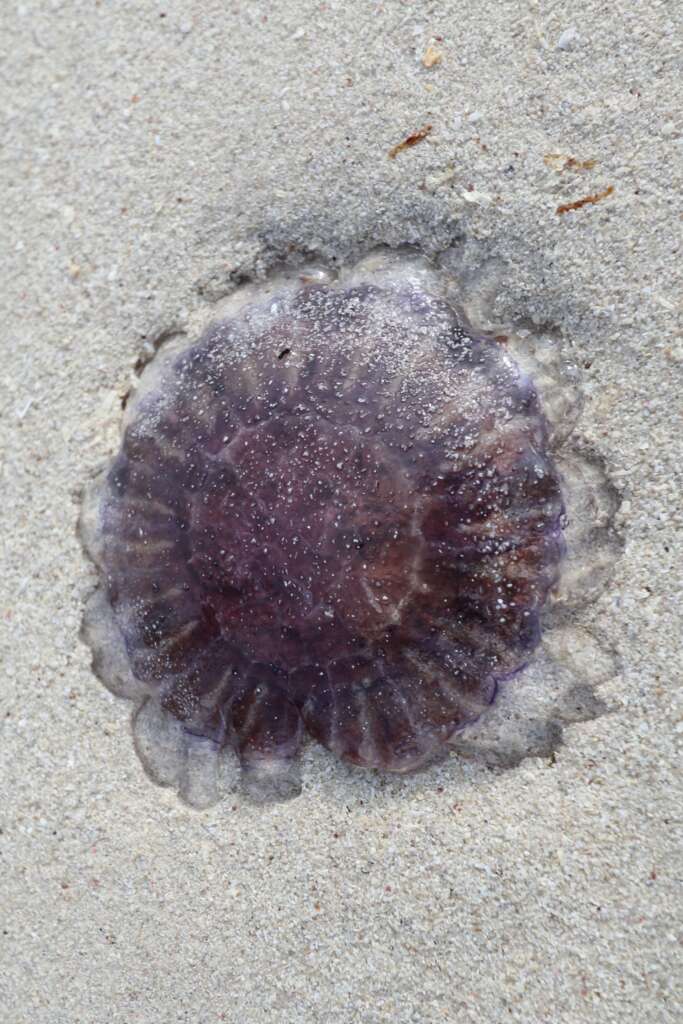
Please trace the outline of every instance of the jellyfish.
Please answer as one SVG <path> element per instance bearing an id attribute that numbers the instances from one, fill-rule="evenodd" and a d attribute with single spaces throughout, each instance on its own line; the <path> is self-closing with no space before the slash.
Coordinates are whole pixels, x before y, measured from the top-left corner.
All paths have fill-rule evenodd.
<path id="1" fill-rule="evenodd" d="M 236 754 L 245 782 L 254 792 L 286 789 L 305 735 L 348 763 L 385 772 L 408 773 L 440 758 L 455 735 L 486 713 L 501 686 L 525 668 L 540 640 L 542 608 L 559 580 L 565 544 L 563 487 L 549 441 L 550 429 L 534 380 L 499 340 L 472 329 L 425 260 L 394 258 L 366 262 L 346 272 L 301 271 L 242 289 L 194 344 L 161 348 L 128 406 L 120 449 L 90 496 L 83 532 L 101 580 L 89 622 L 96 669 L 108 685 L 173 722 L 174 736 Z"/>

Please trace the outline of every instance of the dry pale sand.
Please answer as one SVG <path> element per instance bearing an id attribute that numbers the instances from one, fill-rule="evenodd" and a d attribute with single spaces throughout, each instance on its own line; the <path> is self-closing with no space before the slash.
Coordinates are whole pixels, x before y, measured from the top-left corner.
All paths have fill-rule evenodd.
<path id="1" fill-rule="evenodd" d="M 674 741 L 680 671 L 680 372 L 681 9 L 679 4 L 490 2 L 304 2 L 5 0 L 0 17 L 2 67 L 1 240 L 3 570 L 0 578 L 2 751 L 0 1019 L 8 1024 L 261 1021 L 337 1024 L 464 1022 L 671 1022 L 680 1019 L 680 850 L 673 830 L 681 796 Z M 577 367 L 586 401 L 580 428 L 623 497 L 617 524 L 625 544 L 611 580 L 580 622 L 615 666 L 600 683 L 594 716 L 566 728 L 554 756 L 530 758 L 509 771 L 456 760 L 401 782 L 352 771 L 313 747 L 305 753 L 303 794 L 289 803 L 258 807 L 236 796 L 199 812 L 148 781 L 129 735 L 130 708 L 97 683 L 79 633 L 83 604 L 96 579 L 75 535 L 81 488 L 117 444 L 121 405 L 142 348 L 161 331 L 210 319 L 213 303 L 239 280 L 302 252 L 339 262 L 375 245 L 408 242 L 433 252 L 457 242 L 465 267 L 496 278 L 495 312 L 501 322 L 546 326 Z M 429 124 L 430 135 L 389 159 L 391 147 Z M 557 207 L 610 190 L 610 194 L 563 214 Z"/>

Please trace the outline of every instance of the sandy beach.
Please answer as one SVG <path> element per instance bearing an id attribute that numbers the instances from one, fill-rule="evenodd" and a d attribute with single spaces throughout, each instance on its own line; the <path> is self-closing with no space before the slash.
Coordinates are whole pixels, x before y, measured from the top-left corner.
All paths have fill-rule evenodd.
<path id="1" fill-rule="evenodd" d="M 6 518 L 0 579 L 1 736 L 0 1017 L 7 1024 L 435 1024 L 441 1022 L 548 1024 L 672 1024 L 680 1018 L 680 808 L 681 493 L 681 9 L 674 3 L 405 2 L 107 2 L 29 0 L 5 5 L 0 17 L 2 63 L 0 473 Z M 565 689 L 542 706 L 543 740 L 505 759 L 475 757 L 465 742 L 444 762 L 405 778 L 353 769 L 311 742 L 303 752 L 301 796 L 261 806 L 235 788 L 203 810 L 149 780 L 131 737 L 131 704 L 110 694 L 94 675 L 80 624 L 97 576 L 76 531 L 84 489 L 119 446 L 123 408 L 139 367 L 166 336 L 196 337 L 236 287 L 300 263 L 342 267 L 378 248 L 407 247 L 438 261 L 445 253 L 492 323 L 542 338 L 571 371 L 576 438 L 610 493 L 608 561 L 565 616 L 552 621 L 523 695 L 543 693 L 545 671 Z"/>

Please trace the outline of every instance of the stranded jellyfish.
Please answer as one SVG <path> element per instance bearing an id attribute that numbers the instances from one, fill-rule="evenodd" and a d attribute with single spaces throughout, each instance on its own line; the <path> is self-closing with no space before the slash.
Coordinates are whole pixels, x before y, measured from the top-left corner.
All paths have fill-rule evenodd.
<path id="1" fill-rule="evenodd" d="M 539 640 L 540 611 L 557 579 L 563 547 L 561 482 L 548 449 L 548 428 L 533 382 L 498 341 L 469 331 L 424 263 L 399 259 L 367 264 L 346 275 L 306 274 L 244 291 L 195 345 L 155 357 L 130 408 L 120 450 L 103 480 L 88 533 L 101 576 L 108 631 L 115 632 L 136 696 L 151 699 L 191 735 L 235 751 L 251 785 L 285 777 L 307 733 L 339 757 L 356 765 L 397 772 L 414 770 L 439 754 L 452 736 L 486 711 L 499 684 L 523 668 Z"/>

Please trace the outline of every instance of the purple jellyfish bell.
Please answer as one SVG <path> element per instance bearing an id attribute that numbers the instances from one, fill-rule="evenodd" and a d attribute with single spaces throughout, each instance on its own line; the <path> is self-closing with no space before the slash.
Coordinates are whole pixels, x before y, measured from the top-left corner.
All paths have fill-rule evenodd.
<path id="1" fill-rule="evenodd" d="M 249 789 L 281 796 L 296 788 L 294 762 L 306 733 L 351 764 L 393 772 L 410 772 L 438 756 L 454 733 L 476 720 L 493 700 L 499 683 L 522 669 L 539 641 L 539 614 L 557 579 L 563 550 L 563 496 L 548 444 L 548 427 L 533 382 L 498 341 L 468 331 L 423 260 L 391 258 L 367 262 L 345 275 L 305 274 L 242 290 L 224 315 L 191 347 L 155 358 L 129 408 L 121 448 L 103 481 L 86 532 L 103 581 L 98 607 L 118 645 L 118 677 L 128 673 L 129 690 L 178 722 L 176 733 L 236 751 Z M 100 658 L 103 677 L 112 676 L 113 656 Z"/>

